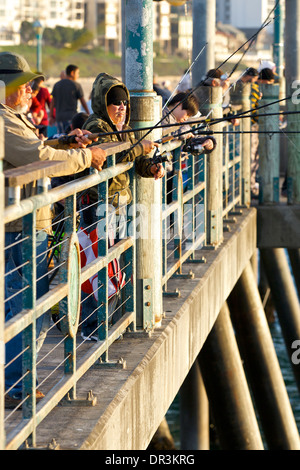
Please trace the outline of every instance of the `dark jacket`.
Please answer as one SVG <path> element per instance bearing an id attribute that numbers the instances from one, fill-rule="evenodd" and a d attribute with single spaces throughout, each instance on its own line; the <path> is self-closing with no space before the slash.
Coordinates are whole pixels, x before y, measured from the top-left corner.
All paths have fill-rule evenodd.
<path id="1" fill-rule="evenodd" d="M 122 130 L 130 130 L 129 124 L 130 120 L 130 97 L 129 92 L 125 85 L 117 79 L 105 73 L 100 73 L 95 80 L 93 84 L 91 100 L 91 104 L 93 112 L 84 124 L 83 128 L 95 133 L 111 133 L 117 131 L 108 114 L 107 107 L 107 95 L 110 89 L 115 86 L 120 86 L 124 88 L 128 97 L 128 103 L 126 113 L 126 119 Z M 140 142 L 129 151 L 123 152 L 117 155 L 117 163 L 122 162 L 135 161 L 135 168 L 138 174 L 145 177 L 153 177 L 153 174 L 149 171 L 153 160 L 149 157 L 143 155 L 143 147 Z M 129 186 L 129 176 L 126 172 L 113 178 L 109 187 L 109 197 L 111 198 L 118 192 L 122 203 L 129 203 L 132 198 Z M 110 142 L 129 141 L 134 145 L 137 141 L 133 132 L 125 133 L 104 136 L 99 138 L 96 144 Z M 113 198 L 114 201 L 119 198 Z"/>

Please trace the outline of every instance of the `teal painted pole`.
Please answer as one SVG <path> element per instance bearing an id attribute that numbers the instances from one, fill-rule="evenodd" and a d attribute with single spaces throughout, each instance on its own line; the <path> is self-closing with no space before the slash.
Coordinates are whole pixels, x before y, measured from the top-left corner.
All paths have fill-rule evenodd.
<path id="1" fill-rule="evenodd" d="M 36 54 L 37 52 L 36 61 L 36 65 L 37 71 L 41 71 L 42 69 L 42 38 L 43 28 L 40 22 L 41 21 L 36 20 L 33 24 L 33 26 L 35 30 L 36 34 L 37 46 Z"/>
<path id="2" fill-rule="evenodd" d="M 136 233 L 136 298 L 137 312 L 136 327 L 142 329 L 151 329 L 155 326 L 160 326 L 162 318 L 162 213 L 161 209 L 162 199 L 162 188 L 161 181 L 136 175 L 136 202 L 139 215 L 137 222 L 139 229 Z M 143 127 L 152 126 L 159 122 L 161 117 L 161 99 L 153 90 L 153 0 L 126 0 L 125 9 L 125 20 L 126 24 L 125 39 L 125 83 L 130 92 L 131 116 L 131 126 L 136 129 Z M 145 137 L 149 140 L 158 140 L 161 136 L 161 129 L 156 129 Z M 136 132 L 137 139 L 142 137 L 142 132 Z"/>
<path id="3" fill-rule="evenodd" d="M 278 74 L 279 90 L 279 98 L 283 98 L 285 93 L 284 74 L 284 52 L 283 29 L 283 9 L 282 0 L 279 0 L 277 5 L 274 11 L 274 30 L 273 53 L 273 58 L 276 65 L 276 73 Z"/>
<path id="4" fill-rule="evenodd" d="M 42 62 L 41 45 L 41 33 L 39 33 L 36 35 L 37 41 L 37 71 L 41 71 L 42 69 Z"/>
<path id="5" fill-rule="evenodd" d="M 126 25 L 125 42 L 126 40 L 125 57 L 125 82 L 130 91 L 143 92 L 153 92 L 153 86 L 153 4 L 152 0 L 126 0 L 125 11 Z"/>

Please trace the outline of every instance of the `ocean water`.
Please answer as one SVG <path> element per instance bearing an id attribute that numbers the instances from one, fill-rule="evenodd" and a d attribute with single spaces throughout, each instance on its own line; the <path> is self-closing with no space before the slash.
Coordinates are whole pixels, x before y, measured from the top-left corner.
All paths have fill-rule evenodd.
<path id="1" fill-rule="evenodd" d="M 275 321 L 270 325 L 270 329 L 281 370 L 294 415 L 297 426 L 300 434 L 300 394 L 297 387 L 286 349 L 285 343 L 281 333 L 281 329 L 276 313 L 275 316 Z M 179 398 L 176 396 L 166 416 L 170 431 L 172 435 L 176 449 L 180 450 L 180 415 Z M 219 449 L 213 442 L 210 449 Z"/>

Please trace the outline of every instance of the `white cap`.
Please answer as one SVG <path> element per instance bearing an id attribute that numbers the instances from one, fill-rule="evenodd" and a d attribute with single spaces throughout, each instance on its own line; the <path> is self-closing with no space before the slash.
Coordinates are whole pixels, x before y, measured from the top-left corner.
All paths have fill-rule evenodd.
<path id="1" fill-rule="evenodd" d="M 262 60 L 257 69 L 259 73 L 260 71 L 266 68 L 272 69 L 271 70 L 274 72 L 276 68 L 276 64 L 274 62 L 270 61 Z"/>

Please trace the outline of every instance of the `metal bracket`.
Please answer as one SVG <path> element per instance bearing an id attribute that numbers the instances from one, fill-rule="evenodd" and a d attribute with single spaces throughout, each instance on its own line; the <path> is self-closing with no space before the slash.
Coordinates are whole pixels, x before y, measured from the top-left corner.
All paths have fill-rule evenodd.
<path id="1" fill-rule="evenodd" d="M 35 446 L 33 447 L 29 445 L 27 439 L 24 444 L 24 448 L 21 449 L 24 450 L 61 450 L 60 446 L 53 437 L 51 441 L 46 447 L 39 446 Z"/>
<path id="2" fill-rule="evenodd" d="M 148 329 L 147 328 L 148 323 L 152 328 L 153 324 L 153 296 L 152 283 L 152 279 L 148 278 L 150 279 L 141 279 L 142 286 L 142 290 L 143 320 L 143 324 L 146 328 L 144 329 Z"/>
<path id="3" fill-rule="evenodd" d="M 99 368 L 103 369 L 107 368 L 109 369 L 113 368 L 120 369 L 126 369 L 126 360 L 124 360 L 121 356 L 118 360 L 114 361 L 104 361 L 100 358 L 99 357 L 99 361 L 94 364 L 93 367 L 95 368 Z"/>
<path id="4" fill-rule="evenodd" d="M 206 258 L 204 256 L 199 259 L 195 259 L 189 258 L 186 260 L 186 263 L 203 263 L 203 264 L 207 262 Z"/>
<path id="5" fill-rule="evenodd" d="M 163 292 L 163 296 L 170 297 L 180 297 L 181 295 L 181 294 L 178 288 L 176 288 L 175 291 L 169 292 L 165 291 Z"/>
<path id="6" fill-rule="evenodd" d="M 223 221 L 229 223 L 236 223 L 237 221 L 238 220 L 234 217 L 230 218 L 224 218 Z"/>
<path id="7" fill-rule="evenodd" d="M 179 278 L 186 279 L 194 279 L 194 275 L 195 276 L 193 272 L 191 270 L 190 272 L 185 274 L 179 273 L 174 273 L 172 277 L 174 279 L 181 279 Z"/>
<path id="8" fill-rule="evenodd" d="M 75 399 L 70 398 L 69 392 L 63 400 L 61 400 L 59 404 L 63 406 L 95 406 L 97 402 L 97 397 L 94 396 L 92 390 L 90 390 L 87 394 L 87 395 L 86 399 L 79 399 L 75 398 Z"/>
<path id="9" fill-rule="evenodd" d="M 202 248 L 202 250 L 206 250 L 213 251 L 217 249 L 217 245 L 204 245 Z"/>
<path id="10" fill-rule="evenodd" d="M 142 329 L 133 331 L 126 331 L 126 338 L 150 338 L 152 334 L 152 330 L 148 330 L 146 327 L 146 329 Z"/>
<path id="11" fill-rule="evenodd" d="M 235 210 L 229 211 L 229 214 L 232 216 L 239 216 L 243 214 L 243 212 L 240 208 L 240 210 Z"/>

